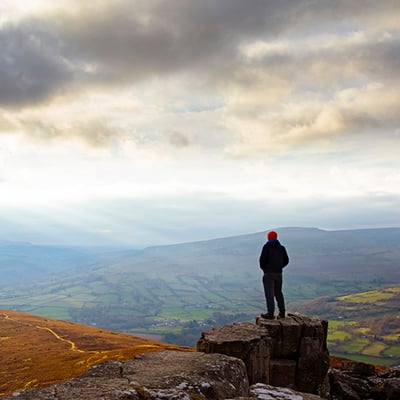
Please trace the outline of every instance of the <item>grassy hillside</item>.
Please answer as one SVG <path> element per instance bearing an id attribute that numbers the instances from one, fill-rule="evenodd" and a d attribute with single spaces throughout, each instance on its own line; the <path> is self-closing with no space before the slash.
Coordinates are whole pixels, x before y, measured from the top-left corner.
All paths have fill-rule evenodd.
<path id="1" fill-rule="evenodd" d="M 340 296 L 328 296 L 294 306 L 293 309 L 309 315 L 315 315 L 329 320 L 328 344 L 329 349 L 332 354 L 375 364 L 400 365 L 400 286 L 396 286 Z"/>
<path id="2" fill-rule="evenodd" d="M 188 345 L 189 332 L 193 332 L 194 341 L 201 330 L 211 325 L 253 318 L 265 309 L 258 258 L 265 239 L 265 232 L 192 243 L 153 247 L 138 251 L 127 251 L 112 255 L 98 262 L 78 268 L 60 271 L 50 278 L 0 288 L 0 307 L 61 319 L 91 324 L 114 330 L 169 335 L 169 340 Z M 290 304 L 327 295 L 353 293 L 400 283 L 400 229 L 380 229 L 357 231 L 326 231 L 314 228 L 278 228 L 279 237 L 289 252 L 290 262 L 284 273 L 286 301 Z"/>
<path id="3" fill-rule="evenodd" d="M 131 358 L 137 354 L 164 349 L 176 349 L 190 351 L 188 349 L 121 333 L 117 333 L 87 326 L 45 318 L 18 312 L 0 310 L 0 341 L 1 345 L 0 360 L 0 396 L 31 387 L 38 387 L 69 379 L 84 372 L 94 365 L 109 359 L 116 360 L 123 360 Z"/>

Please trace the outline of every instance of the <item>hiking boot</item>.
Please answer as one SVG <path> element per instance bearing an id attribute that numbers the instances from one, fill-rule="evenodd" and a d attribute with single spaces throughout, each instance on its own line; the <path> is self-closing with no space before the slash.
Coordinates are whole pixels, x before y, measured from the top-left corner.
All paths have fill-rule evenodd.
<path id="1" fill-rule="evenodd" d="M 263 313 L 265 314 L 261 314 L 261 317 L 265 319 L 272 319 L 270 320 L 274 319 L 274 314 L 272 313 Z"/>
<path id="2" fill-rule="evenodd" d="M 283 312 L 279 312 L 278 318 L 280 319 L 284 319 L 286 317 L 285 312 L 284 310 Z"/>

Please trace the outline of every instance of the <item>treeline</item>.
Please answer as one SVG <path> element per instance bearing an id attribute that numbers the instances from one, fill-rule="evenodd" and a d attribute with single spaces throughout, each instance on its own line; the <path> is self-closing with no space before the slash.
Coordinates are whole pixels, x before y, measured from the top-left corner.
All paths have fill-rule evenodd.
<path id="1" fill-rule="evenodd" d="M 95 325 L 107 329 L 118 331 L 128 331 L 132 329 L 132 327 L 138 327 L 147 329 L 154 325 L 154 314 L 149 313 L 149 316 L 144 317 L 129 309 L 119 308 L 118 309 L 113 307 L 101 305 L 97 305 L 92 307 L 72 308 L 69 309 L 69 313 L 73 321 L 76 322 L 88 325 Z"/>

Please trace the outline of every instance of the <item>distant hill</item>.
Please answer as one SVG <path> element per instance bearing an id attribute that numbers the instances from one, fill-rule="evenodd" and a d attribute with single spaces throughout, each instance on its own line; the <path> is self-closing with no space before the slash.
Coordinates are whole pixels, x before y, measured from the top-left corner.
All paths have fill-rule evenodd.
<path id="1" fill-rule="evenodd" d="M 165 349 L 192 351 L 188 349 L 134 336 L 127 334 L 113 332 L 87 326 L 40 317 L 23 313 L 4 310 L 0 310 L 0 341 L 1 345 L 0 362 L 0 396 L 31 387 L 38 387 L 66 380 L 81 374 L 94 365 L 109 359 L 116 360 L 124 360 L 132 358 L 138 354 Z"/>
<path id="2" fill-rule="evenodd" d="M 292 276 L 316 280 L 331 279 L 368 281 L 372 280 L 395 281 L 400 282 L 400 269 L 395 267 L 400 265 L 400 228 L 336 231 L 326 231 L 315 228 L 279 228 L 279 239 L 287 247 L 290 257 L 290 265 L 286 272 Z M 113 273 L 137 272 L 156 273 L 167 271 L 171 273 L 186 274 L 202 274 L 224 273 L 228 271 L 241 271 L 246 270 L 259 273 L 258 266 L 258 259 L 261 248 L 265 241 L 265 232 L 246 235 L 188 243 L 164 246 L 150 247 L 131 255 L 126 254 L 126 258 L 112 264 Z"/>
<path id="3" fill-rule="evenodd" d="M 189 243 L 150 247 L 140 251 L 128 250 L 108 254 L 99 261 L 69 269 L 65 268 L 50 277 L 32 280 L 28 284 L 0 287 L 0 307 L 89 324 L 93 324 L 114 330 L 161 334 L 173 343 L 190 344 L 198 335 L 198 331 L 207 326 L 251 318 L 265 309 L 258 258 L 265 239 L 265 231 L 253 234 Z M 400 228 L 335 231 L 327 231 L 315 228 L 286 227 L 277 229 L 281 241 L 287 248 L 291 262 L 284 272 L 285 292 L 288 305 L 328 295 L 353 293 L 400 283 Z"/>
<path id="4" fill-rule="evenodd" d="M 103 262 L 110 258 L 115 259 L 121 252 L 123 255 L 123 249 L 96 247 L 63 246 L 37 245 L 27 242 L 20 242 L 0 240 L 0 288 L 6 286 L 13 285 L 40 279 L 46 276 L 59 273 L 63 270 L 86 267 Z"/>

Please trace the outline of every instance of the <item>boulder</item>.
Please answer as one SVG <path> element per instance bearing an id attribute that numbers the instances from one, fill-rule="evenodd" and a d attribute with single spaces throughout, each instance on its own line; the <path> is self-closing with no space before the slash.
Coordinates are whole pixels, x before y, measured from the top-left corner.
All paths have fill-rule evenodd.
<path id="1" fill-rule="evenodd" d="M 383 372 L 378 374 L 375 373 L 375 367 L 372 365 L 353 361 L 343 362 L 343 368 L 330 369 L 328 374 L 329 378 L 330 396 L 330 400 L 340 400 L 344 399 L 349 400 L 396 400 L 400 399 L 400 368 L 390 368 Z"/>
<path id="2" fill-rule="evenodd" d="M 378 377 L 379 380 L 384 380 L 380 387 L 383 395 L 381 395 L 379 400 L 384 399 L 391 400 L 400 399 L 400 366 L 392 368 L 379 374 Z"/>
<path id="3" fill-rule="evenodd" d="M 343 364 L 342 371 L 348 375 L 349 375 L 362 378 L 365 377 L 370 377 L 375 375 L 375 369 L 374 365 L 369 364 L 362 362 L 358 362 L 350 360 L 345 360 L 347 361 L 343 361 Z"/>
<path id="4" fill-rule="evenodd" d="M 365 380 L 355 377 L 346 374 L 345 372 L 334 369 L 329 371 L 329 375 L 330 393 L 331 399 L 340 399 L 353 400 L 370 399 L 371 392 L 371 388 L 369 384 Z"/>

